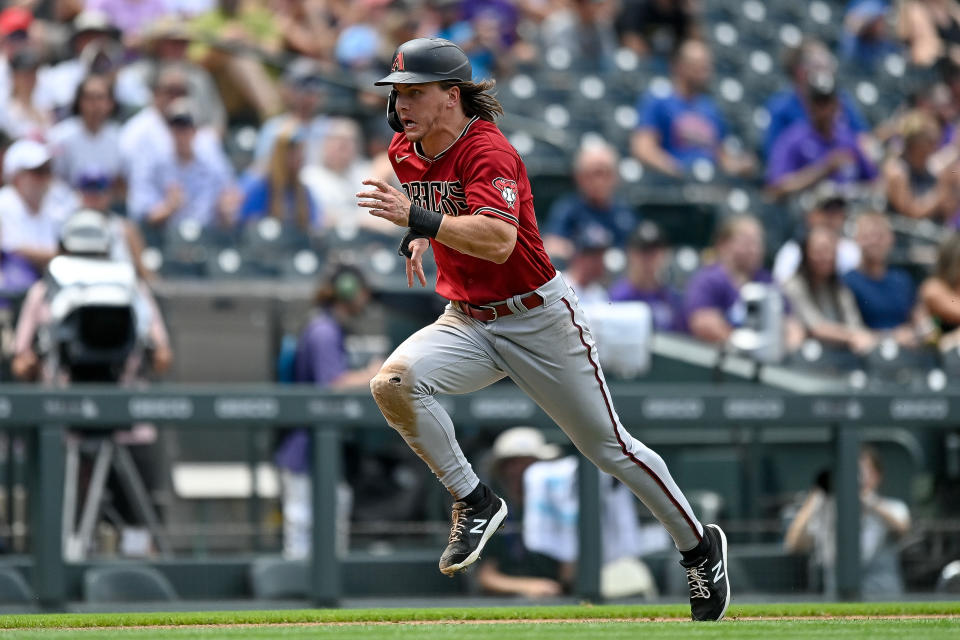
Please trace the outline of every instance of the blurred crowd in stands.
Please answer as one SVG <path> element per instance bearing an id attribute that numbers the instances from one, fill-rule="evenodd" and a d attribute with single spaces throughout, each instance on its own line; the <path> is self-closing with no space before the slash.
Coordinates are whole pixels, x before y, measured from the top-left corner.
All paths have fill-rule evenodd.
<path id="1" fill-rule="evenodd" d="M 385 121 L 386 93 L 375 88 L 399 43 L 418 36 L 448 37 L 468 52 L 476 78 L 493 78 L 506 113 L 499 123 L 528 166 L 546 249 L 584 303 L 645 301 L 655 331 L 683 333 L 709 344 L 726 345 L 758 319 L 742 288 L 757 283 L 777 308 L 782 355 L 813 362 L 825 348 L 858 358 L 927 349 L 926 368 L 960 366 L 960 2 L 955 0 L 187 0 L 12 0 L 0 3 L 0 288 L 7 307 L 30 289 L 13 346 L 13 373 L 22 379 L 44 378 L 34 343 L 38 325 L 49 320 L 41 277 L 57 254 L 105 257 L 131 265 L 143 283 L 137 294 L 152 311 L 153 366 L 162 372 L 174 357 L 149 289 L 162 280 L 237 278 L 319 281 L 316 308 L 296 342 L 280 358 L 278 379 L 338 388 L 364 387 L 386 352 L 357 359 L 345 343 L 377 287 L 404 287 L 398 228 L 357 208 L 355 194 L 368 176 L 397 182 L 385 152 L 393 133 Z M 516 522 L 479 572 L 480 585 L 490 592 L 555 595 L 569 586 L 573 530 L 565 531 L 549 562 L 519 557 Z M 492 447 L 495 476 L 515 502 L 545 500 L 523 474 L 570 488 L 576 464 L 522 429 Z M 275 453 L 283 475 L 287 552 L 301 557 L 309 547 L 307 434 L 287 432 Z M 383 478 L 398 474 L 371 457 L 346 468 L 356 493 L 354 521 L 410 518 L 420 492 L 384 496 Z M 791 549 L 831 546 L 814 535 L 825 517 L 822 494 L 812 490 L 789 537 Z M 613 491 L 604 519 L 622 512 Z M 641 576 L 635 592 L 649 592 L 651 581 Z M 909 516 L 902 516 L 891 530 L 908 529 Z M 375 478 L 371 491 L 354 478 Z M 557 513 L 577 510 L 568 499 Z"/>
<path id="2" fill-rule="evenodd" d="M 448 37 L 468 51 L 476 77 L 494 78 L 507 113 L 500 125 L 528 163 L 548 251 L 585 301 L 642 300 L 651 306 L 656 330 L 683 331 L 708 342 L 723 343 L 750 319 L 739 289 L 748 282 L 763 283 L 784 294 L 783 351 L 798 352 L 809 339 L 864 355 L 882 344 L 955 346 L 960 340 L 958 241 L 951 236 L 960 223 L 960 4 L 954 0 L 763 2 L 756 0 L 299 0 L 17 0 L 0 10 L 0 147 L 4 152 L 0 206 L 1 286 L 8 297 L 29 288 L 60 249 L 60 228 L 71 215 L 84 208 L 102 211 L 114 235 L 111 257 L 132 262 L 145 282 L 186 277 L 315 278 L 347 248 L 361 270 L 398 274 L 400 262 L 366 260 L 370 247 L 393 248 L 399 231 L 357 208 L 355 194 L 366 176 L 395 180 L 384 152 L 392 134 L 384 119 L 385 96 L 371 86 L 400 42 L 419 35 Z"/>

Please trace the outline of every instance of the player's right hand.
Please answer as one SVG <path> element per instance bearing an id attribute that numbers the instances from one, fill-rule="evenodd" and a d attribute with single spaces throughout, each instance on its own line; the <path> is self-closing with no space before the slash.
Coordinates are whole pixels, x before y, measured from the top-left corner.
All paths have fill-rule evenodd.
<path id="1" fill-rule="evenodd" d="M 429 241 L 425 238 L 418 238 L 409 242 L 410 257 L 405 258 L 408 287 L 412 288 L 415 285 L 413 279 L 415 274 L 421 285 L 426 288 L 427 283 L 422 263 L 423 257 L 429 246 Z"/>

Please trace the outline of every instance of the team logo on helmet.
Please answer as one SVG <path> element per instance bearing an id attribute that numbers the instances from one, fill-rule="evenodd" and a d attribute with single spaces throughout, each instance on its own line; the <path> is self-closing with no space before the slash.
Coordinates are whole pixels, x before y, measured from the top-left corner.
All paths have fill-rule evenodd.
<path id="1" fill-rule="evenodd" d="M 518 187 L 516 181 L 500 177 L 497 177 L 492 183 L 495 188 L 499 191 L 506 202 L 509 208 L 513 208 L 518 196 Z"/>
<path id="2" fill-rule="evenodd" d="M 405 71 L 404 67 L 404 63 L 403 52 L 398 52 L 395 57 L 391 69 L 392 72 L 401 71 Z"/>

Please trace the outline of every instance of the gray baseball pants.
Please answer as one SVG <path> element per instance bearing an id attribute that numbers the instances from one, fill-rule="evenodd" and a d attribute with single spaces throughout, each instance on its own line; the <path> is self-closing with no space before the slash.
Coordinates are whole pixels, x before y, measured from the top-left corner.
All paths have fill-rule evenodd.
<path id="1" fill-rule="evenodd" d="M 435 394 L 465 394 L 481 389 L 508 376 L 560 426 L 577 448 L 604 472 L 614 476 L 628 486 L 666 528 L 681 552 L 694 548 L 702 536 L 702 527 L 660 456 L 630 435 L 620 422 L 598 361 L 596 346 L 574 292 L 559 274 L 536 290 L 545 304 L 527 311 L 519 301 L 522 295 L 507 301 L 514 313 L 489 322 L 478 321 L 449 304 L 442 315 L 432 324 L 413 334 L 393 352 L 371 384 L 372 393 L 389 424 L 401 434 L 409 446 L 423 459 L 455 498 L 467 496 L 480 482 L 458 444 L 452 420 L 435 398 Z"/>

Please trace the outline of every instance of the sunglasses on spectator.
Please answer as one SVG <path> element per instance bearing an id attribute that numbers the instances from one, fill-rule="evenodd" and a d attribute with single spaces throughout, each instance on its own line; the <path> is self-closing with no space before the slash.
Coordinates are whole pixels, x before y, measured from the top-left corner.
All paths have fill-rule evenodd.
<path id="1" fill-rule="evenodd" d="M 52 173 L 52 169 L 51 164 L 48 162 L 37 167 L 28 169 L 26 171 L 34 175 L 39 177 L 48 176 Z"/>
<path id="2" fill-rule="evenodd" d="M 78 189 L 83 192 L 101 193 L 107 190 L 110 186 L 110 180 L 107 178 L 84 178 L 86 179 L 81 179 L 78 185 Z"/>
<path id="3" fill-rule="evenodd" d="M 159 87 L 158 91 L 164 94 L 176 97 L 184 97 L 188 95 L 189 91 L 188 87 L 181 85 L 168 85 Z"/>

